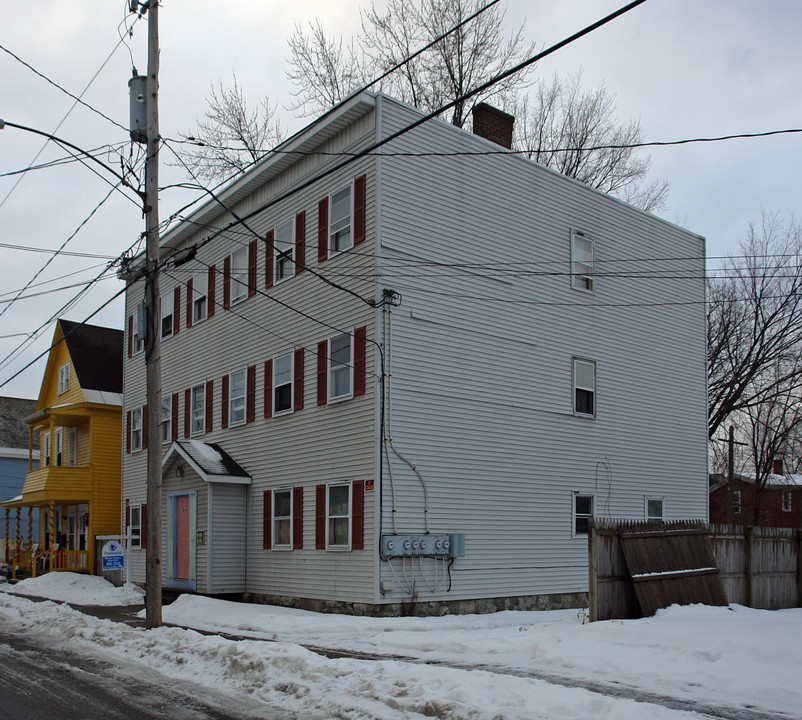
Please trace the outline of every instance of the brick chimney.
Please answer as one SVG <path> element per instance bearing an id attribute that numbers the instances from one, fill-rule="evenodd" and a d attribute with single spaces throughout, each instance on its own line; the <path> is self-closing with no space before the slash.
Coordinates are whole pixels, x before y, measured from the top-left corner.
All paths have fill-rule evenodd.
<path id="1" fill-rule="evenodd" d="M 473 133 L 492 141 L 511 150 L 513 129 L 515 118 L 512 116 L 485 103 L 481 103 L 472 108 L 473 124 Z"/>

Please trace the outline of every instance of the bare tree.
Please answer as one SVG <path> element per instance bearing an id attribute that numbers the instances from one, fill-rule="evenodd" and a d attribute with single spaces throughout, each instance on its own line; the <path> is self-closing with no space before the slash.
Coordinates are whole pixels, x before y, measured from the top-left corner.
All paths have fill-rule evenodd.
<path id="1" fill-rule="evenodd" d="M 563 81 L 556 74 L 549 82 L 539 81 L 533 94 L 518 101 L 512 112 L 517 116 L 514 139 L 515 147 L 537 162 L 604 192 L 613 194 L 634 205 L 650 212 L 660 209 L 664 204 L 668 191 L 668 182 L 660 179 L 644 185 L 651 158 L 637 155 L 632 145 L 642 141 L 641 127 L 638 122 L 619 123 L 615 117 L 615 96 L 602 85 L 592 90 L 582 89 L 580 72 Z"/>
<path id="2" fill-rule="evenodd" d="M 233 74 L 233 85 L 229 87 L 219 80 L 217 86 L 213 85 L 207 99 L 208 108 L 203 119 L 198 122 L 198 131 L 192 134 L 181 133 L 185 139 L 196 141 L 200 144 L 192 149 L 179 152 L 181 159 L 200 179 L 221 179 L 240 172 L 264 155 L 266 151 L 281 141 L 282 134 L 279 123 L 274 121 L 276 107 L 271 105 L 267 95 L 261 100 L 257 109 L 250 110 L 237 78 Z"/>
<path id="3" fill-rule="evenodd" d="M 742 257 L 730 259 L 722 273 L 711 278 L 708 284 L 708 430 L 711 438 L 732 418 L 751 413 L 762 422 L 770 423 L 776 412 L 776 403 L 784 403 L 789 394 L 799 400 L 802 386 L 802 226 L 792 218 L 786 222 L 777 214 L 763 213 L 760 225 L 750 224 L 747 237 L 741 246 Z"/>

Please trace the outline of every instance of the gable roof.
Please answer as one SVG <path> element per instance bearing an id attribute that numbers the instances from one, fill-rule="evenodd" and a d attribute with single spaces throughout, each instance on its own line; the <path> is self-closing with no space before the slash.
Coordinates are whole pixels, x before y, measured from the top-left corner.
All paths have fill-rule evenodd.
<path id="1" fill-rule="evenodd" d="M 58 322 L 62 330 L 71 360 L 80 385 L 83 390 L 93 390 L 122 394 L 123 369 L 124 333 L 120 330 L 59 319 Z"/>
<path id="2" fill-rule="evenodd" d="M 176 454 L 183 458 L 205 482 L 218 482 L 240 484 L 250 484 L 251 478 L 247 472 L 237 463 L 217 444 L 190 439 L 191 440 L 174 441 L 162 461 L 162 469 L 166 468 Z"/>

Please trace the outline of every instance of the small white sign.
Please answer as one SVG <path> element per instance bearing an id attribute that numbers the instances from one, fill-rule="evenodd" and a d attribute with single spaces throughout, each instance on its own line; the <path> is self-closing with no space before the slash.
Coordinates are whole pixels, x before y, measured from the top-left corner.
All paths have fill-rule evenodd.
<path id="1" fill-rule="evenodd" d="M 124 569 L 125 563 L 123 547 L 120 543 L 113 541 L 109 541 L 104 544 L 102 550 L 102 570 L 119 570 Z"/>

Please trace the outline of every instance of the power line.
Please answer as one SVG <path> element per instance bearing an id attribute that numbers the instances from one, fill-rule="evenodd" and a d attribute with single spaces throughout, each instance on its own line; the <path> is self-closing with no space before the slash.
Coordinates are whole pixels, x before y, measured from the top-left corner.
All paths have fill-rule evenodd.
<path id="1" fill-rule="evenodd" d="M 31 252 L 60 254 L 58 255 L 93 259 L 98 259 L 111 260 L 115 257 L 105 255 L 59 250 L 29 246 L 0 243 L 0 248 L 10 249 Z"/>

